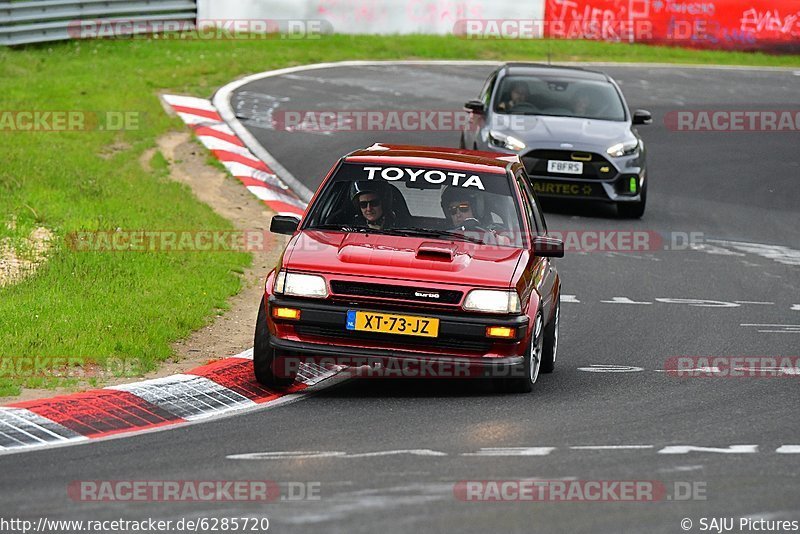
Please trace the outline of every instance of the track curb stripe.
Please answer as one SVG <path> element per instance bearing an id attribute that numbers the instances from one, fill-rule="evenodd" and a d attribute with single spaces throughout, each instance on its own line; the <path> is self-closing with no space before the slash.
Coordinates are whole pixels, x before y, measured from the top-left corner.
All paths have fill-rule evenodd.
<path id="1" fill-rule="evenodd" d="M 200 138 L 203 143 L 207 146 L 205 138 L 214 138 L 222 140 L 237 146 L 244 147 L 244 145 L 234 134 L 223 131 L 222 130 L 207 126 L 199 126 L 194 128 L 195 134 Z"/>
<path id="2" fill-rule="evenodd" d="M 249 189 L 253 187 L 261 188 L 256 196 L 274 211 L 280 214 L 288 213 L 302 216 L 307 204 L 282 181 L 269 165 L 256 156 L 224 121 L 214 105 L 211 101 L 200 98 L 177 95 L 161 95 L 164 101 L 194 132 L 200 142 L 236 177 Z M 275 194 L 264 192 L 272 189 Z"/>
<path id="3" fill-rule="evenodd" d="M 177 113 L 189 116 L 193 116 L 198 118 L 198 120 L 203 118 L 218 122 L 222 122 L 220 115 L 215 111 L 197 108 L 177 105 L 173 105 L 173 110 Z"/>
<path id="4" fill-rule="evenodd" d="M 26 409 L 44 418 L 54 422 L 78 434 L 88 438 L 95 438 L 138 429 L 148 428 L 182 421 L 179 417 L 168 412 L 131 393 L 104 389 L 41 400 L 18 403 L 12 406 Z"/>
<path id="5" fill-rule="evenodd" d="M 212 147 L 211 151 L 217 159 L 223 162 L 232 162 L 241 164 L 254 169 L 266 172 L 271 172 L 269 168 L 262 162 L 243 155 L 238 153 L 225 150 L 213 149 Z"/>
<path id="6" fill-rule="evenodd" d="M 309 388 L 336 375 L 339 370 L 302 365 L 298 375 L 298 383 L 287 391 L 272 392 L 256 382 L 252 372 L 252 348 L 241 353 L 196 368 L 186 373 L 126 384 L 112 386 L 102 389 L 45 399 L 15 403 L 0 408 L 0 454 L 23 451 L 38 448 L 69 445 L 102 438 L 166 428 L 236 412 L 284 404 L 298 399 L 297 395 L 307 391 L 312 392 Z"/>

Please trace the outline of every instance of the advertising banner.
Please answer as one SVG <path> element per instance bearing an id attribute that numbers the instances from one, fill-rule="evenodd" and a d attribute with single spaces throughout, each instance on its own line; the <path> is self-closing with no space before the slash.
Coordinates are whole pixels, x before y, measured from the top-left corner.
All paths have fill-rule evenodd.
<path id="1" fill-rule="evenodd" d="M 688 1 L 674 0 L 546 0 L 544 36 L 552 38 L 579 39 L 666 44 L 704 48 L 785 51 L 800 51 L 800 0 L 780 0 L 765 2 L 750 0 Z"/>

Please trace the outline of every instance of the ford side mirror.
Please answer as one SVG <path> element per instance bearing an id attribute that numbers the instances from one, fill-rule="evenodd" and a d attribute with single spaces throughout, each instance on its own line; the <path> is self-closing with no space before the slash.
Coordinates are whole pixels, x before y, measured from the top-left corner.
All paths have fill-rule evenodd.
<path id="1" fill-rule="evenodd" d="M 647 125 L 652 124 L 653 121 L 651 113 L 646 110 L 638 109 L 634 111 L 632 123 L 635 125 Z"/>
<path id="2" fill-rule="evenodd" d="M 272 218 L 270 226 L 270 232 L 278 234 L 292 235 L 296 232 L 300 221 L 299 217 L 292 215 L 277 215 Z"/>
<path id="3" fill-rule="evenodd" d="M 483 102 L 479 100 L 470 100 L 463 105 L 465 109 L 477 114 L 483 114 L 485 111 L 485 106 Z"/>
<path id="4" fill-rule="evenodd" d="M 538 236 L 534 238 L 533 244 L 535 256 L 544 257 L 564 257 L 564 244 L 562 240 L 544 236 Z"/>

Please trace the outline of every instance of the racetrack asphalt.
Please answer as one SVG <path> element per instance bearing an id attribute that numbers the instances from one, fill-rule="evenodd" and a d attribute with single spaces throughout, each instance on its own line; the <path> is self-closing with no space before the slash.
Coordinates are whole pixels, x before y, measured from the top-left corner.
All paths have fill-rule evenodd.
<path id="1" fill-rule="evenodd" d="M 570 253 L 558 263 L 564 294 L 558 364 L 554 375 L 541 375 L 531 395 L 500 395 L 482 383 L 432 380 L 352 380 L 294 404 L 166 431 L 64 448 L 0 456 L 2 517 L 84 519 L 269 517 L 271 532 L 595 532 L 681 533 L 681 519 L 690 518 L 697 532 L 702 517 L 746 517 L 800 521 L 800 456 L 785 445 L 800 445 L 797 375 L 767 378 L 679 378 L 664 372 L 668 358 L 683 356 L 798 356 L 800 304 L 800 132 L 681 132 L 668 130 L 663 117 L 680 110 L 799 110 L 800 76 L 791 71 L 616 66 L 600 68 L 620 82 L 630 107 L 652 110 L 655 124 L 639 128 L 649 149 L 648 209 L 642 220 L 617 219 L 612 209 L 549 202 L 546 213 L 549 229 L 564 231 L 641 230 L 668 237 L 674 232 L 703 234 L 695 249 Z M 263 127 L 268 110 L 457 110 L 476 95 L 492 67 L 375 65 L 307 71 L 256 81 L 238 89 L 232 103 L 243 123 L 281 164 L 313 191 L 340 155 L 378 141 L 457 146 L 458 132 L 340 132 L 328 134 L 278 131 Z M 67 493 L 69 482 L 84 480 L 258 480 L 319 483 L 319 499 L 266 503 L 76 502 Z M 700 483 L 706 500 L 647 502 L 461 502 L 453 493 L 459 480 L 548 479 L 658 481 L 672 492 L 674 482 Z M 231 455 L 282 451 L 326 451 L 332 455 L 270 459 L 231 459 Z M 679 445 L 715 448 L 668 455 L 664 448 Z M 734 445 L 756 445 L 738 453 L 720 452 Z M 639 446 L 625 449 L 586 449 L 595 446 Z M 539 447 L 549 450 L 498 449 Z"/>

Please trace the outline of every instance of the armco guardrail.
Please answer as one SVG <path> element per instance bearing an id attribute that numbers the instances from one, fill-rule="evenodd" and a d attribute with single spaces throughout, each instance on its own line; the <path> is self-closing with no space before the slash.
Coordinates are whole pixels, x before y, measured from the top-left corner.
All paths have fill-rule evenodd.
<path id="1" fill-rule="evenodd" d="M 197 6 L 195 0 L 163 0 L 159 1 L 137 0 L 43 0 L 24 2 L 0 2 L 0 45 L 14 45 L 70 39 L 80 34 L 81 20 L 90 23 L 120 20 L 133 23 L 142 23 L 138 27 L 147 28 L 147 22 L 187 21 L 194 22 L 197 16 Z"/>

